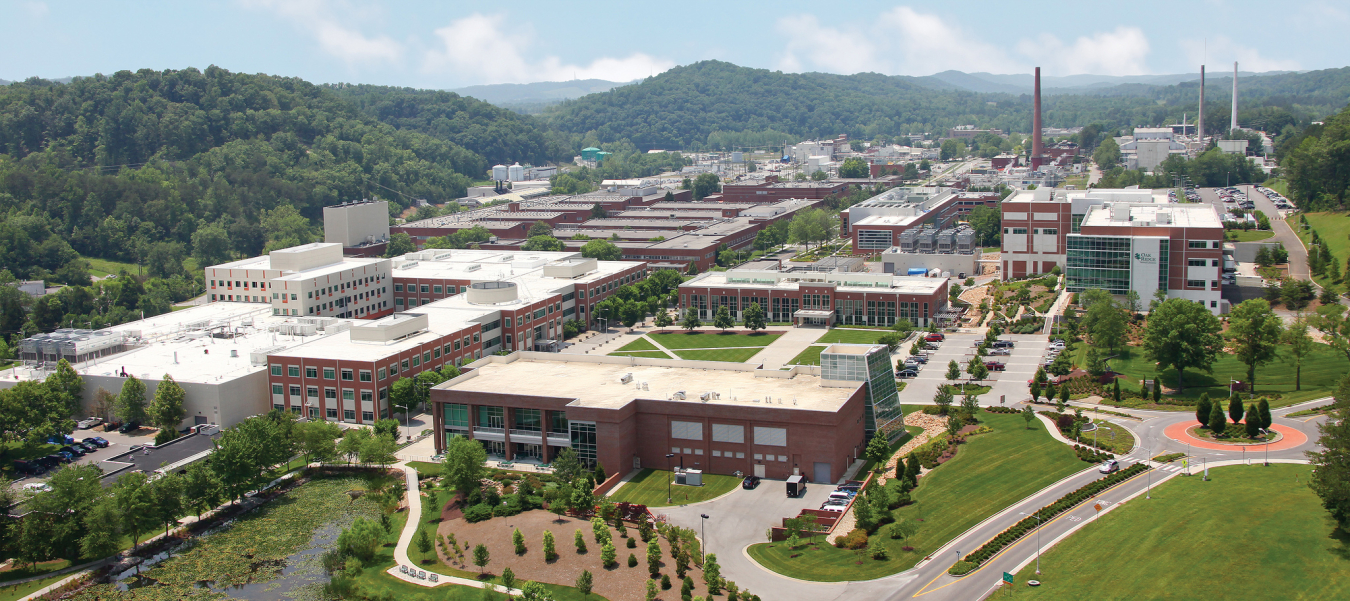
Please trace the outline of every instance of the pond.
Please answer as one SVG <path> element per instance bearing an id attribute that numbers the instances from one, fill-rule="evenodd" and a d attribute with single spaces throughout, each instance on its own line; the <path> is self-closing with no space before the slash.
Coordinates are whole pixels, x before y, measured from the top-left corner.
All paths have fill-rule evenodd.
<path id="1" fill-rule="evenodd" d="M 113 598 L 133 598 L 143 601 L 191 598 L 202 599 L 246 599 L 252 601 L 291 599 L 301 600 L 320 599 L 322 587 L 328 580 L 321 563 L 321 555 L 334 546 L 340 531 L 359 517 L 378 517 L 379 506 L 363 497 L 353 500 L 346 491 L 367 489 L 366 479 L 344 477 L 316 479 L 238 518 L 225 523 L 184 544 L 147 560 L 140 567 L 115 575 L 111 583 L 92 586 L 73 598 L 82 601 Z"/>

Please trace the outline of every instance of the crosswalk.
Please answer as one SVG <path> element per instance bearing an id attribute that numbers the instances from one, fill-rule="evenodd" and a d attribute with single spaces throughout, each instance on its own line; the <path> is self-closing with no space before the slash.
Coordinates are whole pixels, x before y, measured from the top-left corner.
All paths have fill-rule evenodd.
<path id="1" fill-rule="evenodd" d="M 1183 469 L 1180 465 L 1170 464 L 1165 464 L 1158 467 L 1157 469 L 1168 472 L 1173 473 L 1182 471 Z"/>

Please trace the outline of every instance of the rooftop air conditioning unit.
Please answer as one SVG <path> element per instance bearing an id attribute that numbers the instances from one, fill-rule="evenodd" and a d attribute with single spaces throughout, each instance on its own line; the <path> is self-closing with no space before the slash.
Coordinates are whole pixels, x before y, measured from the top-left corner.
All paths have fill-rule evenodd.
<path id="1" fill-rule="evenodd" d="M 685 400 L 687 397 L 685 391 L 676 391 L 672 396 L 672 400 Z"/>
<path id="2" fill-rule="evenodd" d="M 621 377 L 621 384 L 627 384 L 633 380 L 633 376 L 630 372 Z"/>

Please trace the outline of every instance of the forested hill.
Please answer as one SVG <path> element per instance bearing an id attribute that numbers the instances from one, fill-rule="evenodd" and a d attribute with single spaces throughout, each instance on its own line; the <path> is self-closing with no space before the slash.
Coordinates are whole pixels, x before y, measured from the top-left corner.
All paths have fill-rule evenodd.
<path id="1" fill-rule="evenodd" d="M 75 79 L 66 85 L 35 79 L 0 87 L 0 264 L 19 276 L 71 281 L 86 279 L 71 265 L 75 254 L 152 265 L 151 274 L 167 276 L 182 271 L 181 260 L 192 253 L 204 262 L 255 255 L 268 248 L 318 239 L 322 206 L 375 195 L 406 207 L 414 197 L 440 202 L 457 198 L 497 160 L 538 160 L 563 153 L 528 119 L 474 100 L 440 92 L 410 99 L 403 90 L 362 87 L 334 91 L 294 78 L 234 73 L 213 67 L 203 70 L 138 71 Z"/>
<path id="2" fill-rule="evenodd" d="M 935 89 L 930 79 L 863 73 L 848 76 L 817 73 L 792 74 L 742 67 L 720 61 L 706 61 L 675 68 L 639 83 L 561 103 L 545 111 L 541 118 L 564 132 L 584 137 L 583 143 L 612 142 L 627 139 L 640 148 L 717 148 L 735 145 L 771 145 L 804 138 L 832 137 L 842 132 L 863 140 L 908 133 L 937 132 L 955 125 L 968 124 L 1025 132 L 1031 127 L 1031 96 Z M 1110 127 L 1146 126 L 1179 121 L 1185 113 L 1194 119 L 1198 84 L 1186 83 L 1172 86 L 1126 85 L 1108 87 L 1094 93 L 1054 95 L 1043 98 L 1044 122 L 1049 127 L 1070 127 L 1102 122 Z M 1350 94 L 1349 68 L 1248 78 L 1241 81 L 1239 122 L 1250 110 L 1253 123 L 1278 131 L 1285 125 L 1316 119 L 1342 108 Z M 1206 106 L 1207 124 L 1226 128 L 1230 102 L 1221 91 Z M 1211 77 L 1210 83 L 1223 91 L 1225 79 Z"/>

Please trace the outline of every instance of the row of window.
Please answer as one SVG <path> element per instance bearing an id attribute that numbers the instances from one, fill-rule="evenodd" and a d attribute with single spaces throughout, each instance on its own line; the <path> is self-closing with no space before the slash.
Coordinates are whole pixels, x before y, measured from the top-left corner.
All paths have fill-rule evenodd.
<path id="1" fill-rule="evenodd" d="M 345 387 L 341 391 L 342 401 L 356 401 L 358 391 Z M 325 388 L 323 398 L 334 401 L 338 399 L 338 388 Z M 315 386 L 308 386 L 306 392 L 306 398 L 313 399 L 319 399 L 319 388 Z M 359 390 L 361 402 L 372 402 L 374 397 L 371 390 Z M 281 396 L 285 394 L 286 388 L 283 384 L 276 383 L 272 385 L 272 395 Z M 300 385 L 289 385 L 290 398 L 299 399 L 302 391 Z M 380 388 L 378 392 L 379 398 L 382 402 L 388 399 L 387 388 Z"/>
<path id="2" fill-rule="evenodd" d="M 356 418 L 356 410 L 342 410 L 342 420 L 348 422 L 355 422 Z M 368 411 L 361 411 L 362 423 L 371 423 L 375 421 L 374 412 Z M 338 420 L 338 409 L 329 407 L 326 411 L 326 418 L 330 420 Z M 310 407 L 308 413 L 309 419 L 319 419 L 320 410 L 316 407 Z M 302 413 L 301 406 L 291 406 L 290 411 L 297 415 Z M 286 411 L 286 406 L 282 404 L 274 404 L 274 408 L 279 411 Z"/>
<path id="3" fill-rule="evenodd" d="M 714 457 L 741 459 L 745 458 L 745 452 L 732 451 L 712 450 L 710 454 Z M 788 457 L 784 455 L 764 454 L 757 453 L 752 456 L 755 461 L 767 461 L 788 462 Z M 670 451 L 674 454 L 680 454 L 700 456 L 704 454 L 702 448 L 692 448 L 672 447 Z"/>

